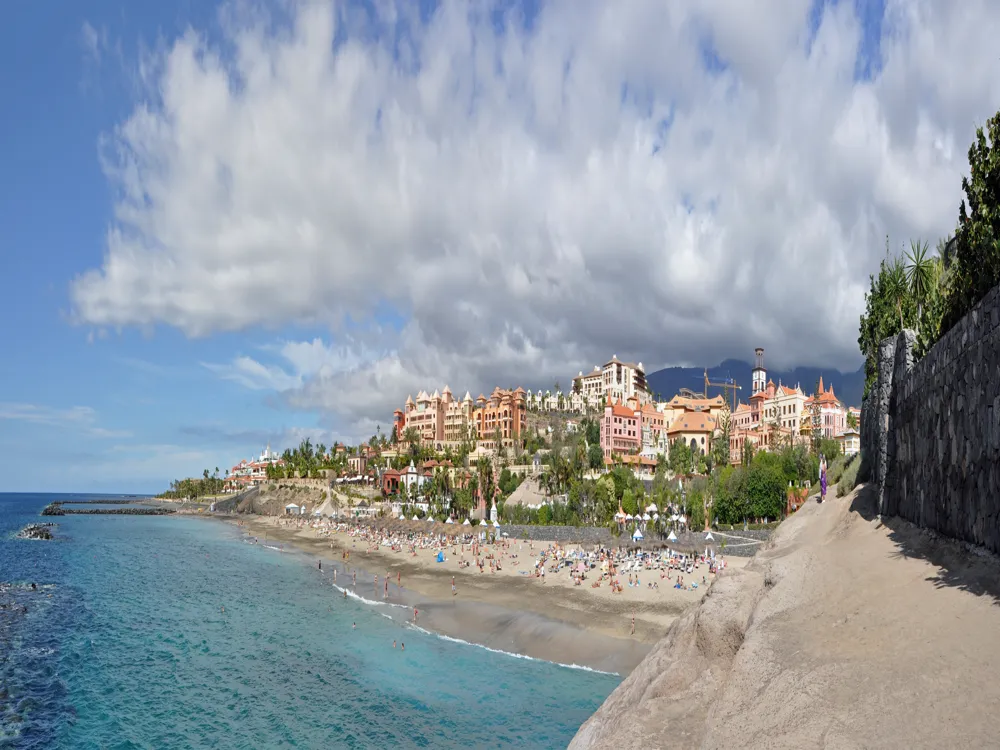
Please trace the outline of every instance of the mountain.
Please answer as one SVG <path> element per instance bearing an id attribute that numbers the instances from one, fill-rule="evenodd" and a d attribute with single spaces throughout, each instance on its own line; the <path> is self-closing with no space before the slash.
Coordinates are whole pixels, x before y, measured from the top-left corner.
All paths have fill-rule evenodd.
<path id="1" fill-rule="evenodd" d="M 790 386 L 800 385 L 807 396 L 814 393 L 819 377 L 823 378 L 825 388 L 833 385 L 836 396 L 846 405 L 860 408 L 863 394 L 865 377 L 863 364 L 855 373 L 843 373 L 835 370 L 809 367 L 799 367 L 789 371 L 767 370 L 767 377 L 775 382 Z M 672 367 L 647 374 L 647 382 L 651 392 L 667 399 L 674 395 L 683 387 L 699 392 L 704 390 L 704 367 Z M 736 396 L 738 401 L 748 402 L 751 393 L 752 365 L 744 361 L 728 359 L 716 366 L 708 368 L 709 379 L 714 382 L 722 382 L 731 378 L 741 387 Z M 710 386 L 709 395 L 721 394 L 723 389 Z"/>

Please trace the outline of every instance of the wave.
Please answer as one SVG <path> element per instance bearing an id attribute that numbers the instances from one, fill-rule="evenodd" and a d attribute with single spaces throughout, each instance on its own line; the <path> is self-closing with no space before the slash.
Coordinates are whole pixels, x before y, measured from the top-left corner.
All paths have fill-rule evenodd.
<path id="1" fill-rule="evenodd" d="M 382 601 L 368 599 L 349 589 L 346 589 L 334 583 L 332 587 L 341 592 L 346 592 L 348 597 L 369 605 L 376 606 L 383 606 L 409 609 L 409 605 L 397 603 Z"/>
<path id="2" fill-rule="evenodd" d="M 546 663 L 565 668 L 578 670 L 619 677 L 619 673 L 600 670 L 582 665 L 560 663 L 494 648 L 482 644 L 471 642 L 425 629 L 412 623 L 406 623 L 408 627 L 430 636 L 455 643 L 478 648 L 494 653 L 515 658 Z"/>

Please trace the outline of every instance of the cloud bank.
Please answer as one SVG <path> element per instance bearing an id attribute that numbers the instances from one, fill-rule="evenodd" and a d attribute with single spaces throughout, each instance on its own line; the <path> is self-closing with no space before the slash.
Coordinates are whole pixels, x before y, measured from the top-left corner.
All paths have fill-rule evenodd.
<path id="1" fill-rule="evenodd" d="M 76 319 L 97 328 L 167 324 L 192 335 L 294 324 L 327 326 L 335 343 L 309 342 L 276 353 L 278 366 L 247 357 L 218 372 L 253 387 L 281 390 L 291 406 L 328 411 L 360 428 L 385 419 L 407 392 L 448 383 L 455 389 L 562 380 L 615 354 L 654 365 L 715 362 L 764 345 L 774 365 L 858 366 L 857 324 L 869 275 L 883 253 L 887 233 L 895 246 L 913 237 L 934 241 L 953 229 L 973 129 L 1000 105 L 995 39 L 1000 38 L 1000 5 L 983 1 L 889 0 L 885 3 L 741 2 L 551 2 L 529 17 L 514 5 L 447 2 L 423 17 L 414 3 L 379 0 L 372 14 L 331 1 L 293 3 L 290 20 L 242 5 L 225 8 L 220 39 L 192 30 L 143 63 L 149 93 L 109 138 L 103 163 L 118 200 L 103 263 L 73 281 L 71 295 Z M 388 309 L 401 325 L 383 324 Z"/>

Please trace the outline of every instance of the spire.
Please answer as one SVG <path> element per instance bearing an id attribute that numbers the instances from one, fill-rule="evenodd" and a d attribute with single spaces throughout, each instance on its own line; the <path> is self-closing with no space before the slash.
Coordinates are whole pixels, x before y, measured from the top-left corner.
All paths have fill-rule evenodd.
<path id="1" fill-rule="evenodd" d="M 820 394 L 824 393 L 824 388 L 822 375 L 820 375 L 818 385 L 818 393 Z"/>

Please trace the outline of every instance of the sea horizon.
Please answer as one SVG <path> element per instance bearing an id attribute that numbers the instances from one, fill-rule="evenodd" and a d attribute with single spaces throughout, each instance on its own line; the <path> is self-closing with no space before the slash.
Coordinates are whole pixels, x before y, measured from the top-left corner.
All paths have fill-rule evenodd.
<path id="1" fill-rule="evenodd" d="M 181 516 L 67 516 L 44 519 L 37 514 L 51 500 L 129 497 L 137 493 L 0 493 L 0 578 L 4 599 L 28 607 L 25 614 L 6 614 L 0 624 L 0 668 L 6 692 L 0 694 L 0 746 L 29 747 L 171 746 L 261 747 L 282 744 L 380 747 L 389 744 L 407 747 L 562 747 L 621 680 L 619 676 L 512 654 L 417 627 L 376 600 L 334 588 L 329 565 L 320 571 L 310 556 L 247 543 L 238 527 Z M 25 524 L 56 521 L 54 541 L 23 541 L 13 537 Z"/>

